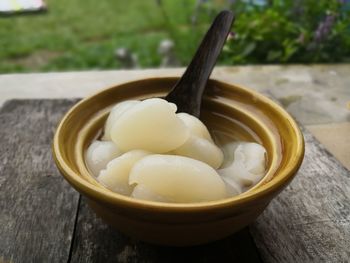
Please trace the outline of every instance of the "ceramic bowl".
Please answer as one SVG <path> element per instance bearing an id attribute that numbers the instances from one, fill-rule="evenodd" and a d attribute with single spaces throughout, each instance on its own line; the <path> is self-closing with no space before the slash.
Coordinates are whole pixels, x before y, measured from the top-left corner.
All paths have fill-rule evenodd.
<path id="1" fill-rule="evenodd" d="M 273 198 L 291 181 L 301 164 L 304 153 L 304 143 L 302 134 L 293 118 L 280 106 L 268 98 L 252 90 L 240 86 L 212 80 L 208 82 L 202 105 L 201 118 L 215 135 L 224 135 L 235 140 L 255 141 L 263 144 L 267 151 L 267 174 L 257 185 L 241 195 L 226 199 L 208 202 L 184 204 L 173 204 L 138 200 L 112 192 L 101 185 L 89 174 L 84 161 L 84 153 L 91 142 L 99 135 L 110 110 L 113 105 L 119 102 L 130 99 L 141 99 L 164 96 L 176 82 L 178 78 L 151 78 L 122 84 L 103 90 L 92 96 L 80 101 L 67 112 L 59 124 L 54 137 L 53 152 L 57 166 L 66 180 L 78 191 L 87 198 L 89 204 L 93 211 L 106 222 L 127 235 L 151 243 L 166 245 L 185 246 L 205 243 L 223 238 L 235 232 L 253 222 L 262 212 Z"/>

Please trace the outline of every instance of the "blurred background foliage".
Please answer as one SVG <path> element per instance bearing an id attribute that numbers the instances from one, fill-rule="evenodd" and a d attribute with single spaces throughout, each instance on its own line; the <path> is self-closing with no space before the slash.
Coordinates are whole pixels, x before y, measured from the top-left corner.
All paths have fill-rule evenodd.
<path id="1" fill-rule="evenodd" d="M 0 73 L 14 72 L 57 71 L 95 69 L 114 69 L 122 67 L 115 54 L 117 48 L 126 48 L 136 56 L 140 68 L 159 67 L 162 58 L 158 51 L 160 42 L 167 38 L 174 42 L 174 54 L 181 65 L 187 65 L 202 37 L 215 15 L 222 9 L 232 9 L 236 14 L 236 21 L 220 59 L 220 65 L 291 63 L 319 63 L 350 62 L 350 0 L 198 0 L 106 0 L 102 1 L 88 0 L 47 0 L 48 12 L 43 14 L 0 17 Z"/>

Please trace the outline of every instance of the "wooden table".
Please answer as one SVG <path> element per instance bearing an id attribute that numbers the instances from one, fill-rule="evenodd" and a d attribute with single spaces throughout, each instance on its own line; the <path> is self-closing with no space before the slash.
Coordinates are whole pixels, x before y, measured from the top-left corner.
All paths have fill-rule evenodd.
<path id="1" fill-rule="evenodd" d="M 128 238 L 107 226 L 90 211 L 85 200 L 64 181 L 53 163 L 50 146 L 55 126 L 62 115 L 75 101 L 71 99 L 84 97 L 104 87 L 138 78 L 180 75 L 183 69 L 120 71 L 100 71 L 84 72 L 0 75 L 0 121 L 0 262 L 177 262 L 181 261 L 196 262 L 346 262 L 350 262 L 350 178 L 349 133 L 350 65 L 317 65 L 313 66 L 257 66 L 217 68 L 213 74 L 214 78 L 247 86 L 272 95 L 304 125 L 304 134 L 306 141 L 306 156 L 302 167 L 295 179 L 269 206 L 253 225 L 228 238 L 203 246 L 187 248 L 174 248 L 149 245 Z"/>

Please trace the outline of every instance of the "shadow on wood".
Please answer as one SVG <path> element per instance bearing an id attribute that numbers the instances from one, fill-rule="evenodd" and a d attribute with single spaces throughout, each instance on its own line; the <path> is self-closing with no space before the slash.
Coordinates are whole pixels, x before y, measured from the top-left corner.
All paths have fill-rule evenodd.
<path id="1" fill-rule="evenodd" d="M 248 229 L 245 229 L 226 239 L 209 244 L 200 246 L 180 248 L 172 247 L 165 247 L 147 244 L 129 238 L 115 230 L 96 217 L 92 210 L 88 206 L 85 198 L 82 198 L 79 210 L 79 214 L 74 239 L 71 262 L 260 262 L 254 243 L 250 236 Z"/>

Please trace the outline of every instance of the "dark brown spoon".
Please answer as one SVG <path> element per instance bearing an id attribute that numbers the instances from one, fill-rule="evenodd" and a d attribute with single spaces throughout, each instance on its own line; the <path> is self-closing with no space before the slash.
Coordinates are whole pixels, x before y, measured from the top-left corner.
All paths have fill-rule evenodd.
<path id="1" fill-rule="evenodd" d="M 224 44 L 232 26 L 235 17 L 231 11 L 223 11 L 218 14 L 204 37 L 191 62 L 180 79 L 165 98 L 167 101 L 175 103 L 178 108 L 178 112 L 186 112 L 199 118 L 202 97 L 206 84 Z"/>

